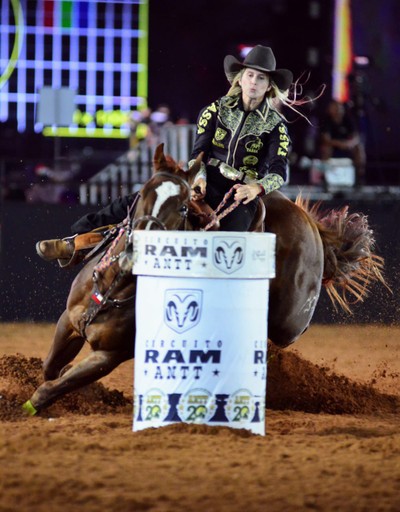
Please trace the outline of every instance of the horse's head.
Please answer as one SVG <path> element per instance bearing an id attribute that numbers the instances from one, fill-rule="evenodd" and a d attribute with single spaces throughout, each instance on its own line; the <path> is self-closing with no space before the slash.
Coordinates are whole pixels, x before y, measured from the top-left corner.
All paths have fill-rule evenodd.
<path id="1" fill-rule="evenodd" d="M 155 229 L 178 230 L 184 229 L 186 224 L 191 196 L 190 186 L 189 184 L 201 166 L 201 154 L 192 167 L 187 171 L 183 171 L 177 163 L 170 157 L 164 155 L 163 146 L 162 144 L 157 147 L 154 157 L 154 173 L 152 177 L 143 187 L 140 192 L 140 198 L 137 205 L 133 226 L 134 229 Z"/>

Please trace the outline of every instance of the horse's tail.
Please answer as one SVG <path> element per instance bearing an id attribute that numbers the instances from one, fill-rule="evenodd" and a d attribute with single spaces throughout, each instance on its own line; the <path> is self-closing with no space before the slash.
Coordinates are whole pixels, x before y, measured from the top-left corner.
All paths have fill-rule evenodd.
<path id="1" fill-rule="evenodd" d="M 374 253 L 375 247 L 375 241 L 374 234 L 368 223 L 367 217 L 360 213 L 349 214 L 347 206 L 327 212 L 322 212 L 320 208 L 321 203 L 310 206 L 309 201 L 300 196 L 296 197 L 296 204 L 309 214 L 319 231 L 324 249 L 324 262 L 323 283 L 334 306 L 338 305 L 348 313 L 351 313 L 350 305 L 363 301 L 370 291 L 370 285 L 374 282 L 379 281 L 390 290 L 383 275 L 384 259 L 380 256 Z"/>

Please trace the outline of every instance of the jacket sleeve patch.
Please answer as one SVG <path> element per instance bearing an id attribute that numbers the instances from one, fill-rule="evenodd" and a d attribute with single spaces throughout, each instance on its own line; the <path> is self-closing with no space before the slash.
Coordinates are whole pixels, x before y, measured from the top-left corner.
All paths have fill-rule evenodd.
<path id="1" fill-rule="evenodd" d="M 287 156 L 289 148 L 290 142 L 285 125 L 281 124 L 278 128 L 279 132 L 279 142 L 278 153 L 277 151 L 278 156 Z"/>

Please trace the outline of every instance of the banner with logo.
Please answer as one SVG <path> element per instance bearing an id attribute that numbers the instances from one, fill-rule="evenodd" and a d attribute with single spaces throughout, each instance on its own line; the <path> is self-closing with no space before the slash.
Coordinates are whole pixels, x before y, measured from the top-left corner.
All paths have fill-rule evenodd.
<path id="1" fill-rule="evenodd" d="M 201 233 L 199 238 L 192 238 L 186 233 L 143 233 L 134 272 L 139 269 L 148 275 L 138 275 L 136 309 L 137 329 L 136 333 L 133 431 L 181 422 L 227 426 L 235 428 L 246 428 L 257 434 L 265 435 L 265 402 L 267 370 L 267 329 L 269 278 L 274 276 L 274 244 L 267 233 L 268 244 L 260 247 L 248 240 L 250 234 L 228 235 Z M 178 264 L 166 261 L 171 258 L 190 260 L 182 266 L 183 277 L 172 275 L 165 266 Z M 243 278 L 243 266 L 252 277 Z"/>
<path id="2" fill-rule="evenodd" d="M 134 231 L 134 262 L 133 273 L 139 275 L 153 275 L 164 276 L 216 278 L 271 278 L 275 276 L 275 234 L 266 233 L 198 232 L 158 231 Z"/>

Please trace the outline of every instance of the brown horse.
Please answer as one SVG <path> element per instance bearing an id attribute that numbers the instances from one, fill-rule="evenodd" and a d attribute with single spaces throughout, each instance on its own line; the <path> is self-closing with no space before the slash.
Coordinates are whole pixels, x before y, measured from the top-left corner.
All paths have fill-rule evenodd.
<path id="1" fill-rule="evenodd" d="M 86 264 L 73 281 L 67 301 L 66 309 L 58 320 L 52 345 L 43 367 L 45 381 L 24 405 L 24 409 L 30 414 L 34 414 L 48 405 L 60 396 L 95 381 L 108 374 L 122 362 L 134 357 L 135 315 L 134 303 L 136 287 L 136 278 L 132 274 L 128 265 L 131 233 L 133 229 L 165 229 L 172 230 L 193 229 L 188 223 L 190 191 L 186 178 L 197 173 L 201 162 L 200 157 L 182 180 L 182 173 L 173 161 L 164 158 L 163 164 L 168 172 L 164 172 L 160 163 L 155 161 L 156 172 L 140 191 L 132 222 L 125 221 L 114 229 L 118 235 L 110 245 Z M 74 366 L 70 364 L 81 350 L 85 342 L 88 342 L 92 350 L 86 358 Z"/>
<path id="2" fill-rule="evenodd" d="M 294 203 L 278 190 L 262 197 L 266 213 L 264 218 L 261 211 L 253 223 L 252 229 L 276 234 L 276 277 L 270 282 L 268 325 L 268 338 L 276 345 L 283 348 L 293 343 L 305 332 L 311 321 L 323 285 L 326 290 L 335 308 L 340 307 L 347 313 L 351 313 L 351 304 L 364 300 L 368 293 L 373 282 L 379 281 L 387 287 L 382 272 L 384 262 L 382 258 L 374 253 L 374 235 L 368 224 L 367 217 L 360 213 L 349 214 L 348 207 L 323 213 L 319 204 L 312 207 L 300 195 Z M 162 152 L 162 148 L 158 148 L 155 159 L 161 167 L 185 177 L 172 160 L 168 161 Z M 186 177 L 191 184 L 193 173 L 189 173 Z"/>
<path id="3" fill-rule="evenodd" d="M 383 260 L 374 253 L 374 237 L 363 214 L 348 214 L 347 208 L 332 211 L 324 215 L 299 197 L 294 203 L 279 192 L 273 192 L 263 198 L 266 210 L 263 230 L 276 234 L 276 277 L 271 281 L 270 290 L 268 324 L 268 337 L 276 346 L 285 347 L 293 342 L 309 327 L 323 284 L 334 303 L 350 313 L 350 297 L 362 301 L 368 293 L 370 284 L 377 280 L 385 284 L 382 274 Z M 44 364 L 45 381 L 23 407 L 32 414 L 46 406 L 61 395 L 95 381 L 109 373 L 122 362 L 134 356 L 135 321 L 133 303 L 136 281 L 129 271 L 129 246 L 130 232 L 128 223 L 123 229 L 121 237 L 107 253 L 89 262 L 82 270 L 73 283 L 68 299 L 67 308 L 59 320 L 51 350 Z M 204 224 L 204 214 L 192 211 L 191 223 L 187 216 L 190 203 L 190 185 L 200 165 L 200 158 L 188 172 L 183 172 L 172 159 L 165 156 L 161 146 L 156 151 L 154 162 L 155 173 L 141 191 L 133 223 L 133 229 L 197 229 Z M 68 366 L 81 349 L 86 340 L 93 350 L 88 357 L 75 366 Z M 93 276 L 99 285 L 93 291 Z M 94 299 L 101 302 L 97 308 L 94 304 Z"/>

